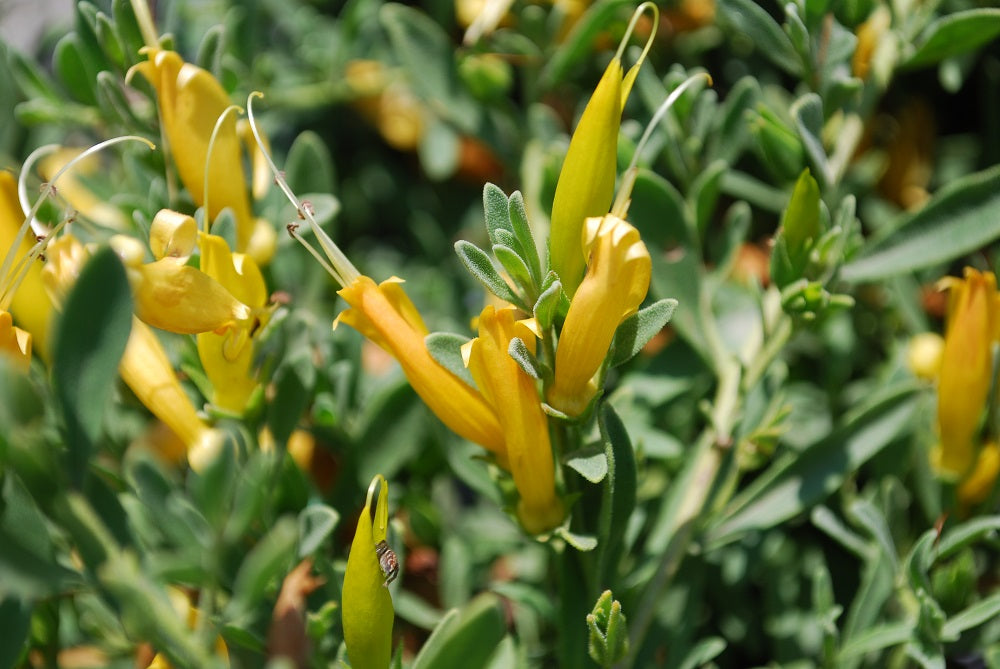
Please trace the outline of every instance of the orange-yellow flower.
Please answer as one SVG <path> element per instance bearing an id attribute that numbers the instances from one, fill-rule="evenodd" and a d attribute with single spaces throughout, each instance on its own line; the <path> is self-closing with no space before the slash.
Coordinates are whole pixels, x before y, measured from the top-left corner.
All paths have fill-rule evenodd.
<path id="1" fill-rule="evenodd" d="M 0 310 L 0 352 L 14 362 L 17 368 L 25 372 L 30 367 L 32 336 L 26 331 L 13 325 L 13 321 L 10 313 L 4 310 Z"/>
<path id="2" fill-rule="evenodd" d="M 948 278 L 942 280 L 940 285 L 950 289 L 948 316 L 939 378 L 937 415 L 940 443 L 936 456 L 936 464 L 941 473 L 950 477 L 964 477 L 975 461 L 977 440 L 993 375 L 992 346 L 998 337 L 999 314 L 996 278 L 992 273 L 966 268 L 964 279 Z"/>
<path id="3" fill-rule="evenodd" d="M 176 52 L 147 46 L 143 51 L 150 59 L 133 66 L 128 75 L 128 80 L 138 71 L 157 91 L 161 121 L 180 180 L 197 204 L 205 204 L 206 164 L 210 194 L 208 205 L 208 218 L 213 221 L 225 207 L 232 208 L 236 221 L 236 250 L 247 251 L 257 223 L 252 214 L 240 152 L 240 140 L 235 119 L 225 118 L 215 138 L 209 162 L 209 145 L 218 120 L 231 105 L 229 98 L 219 82 L 207 71 L 183 60 Z"/>
<path id="4" fill-rule="evenodd" d="M 602 367 L 616 331 L 622 320 L 636 311 L 646 296 L 651 278 L 651 261 L 649 253 L 635 228 L 619 217 L 609 214 L 601 218 L 588 218 L 584 235 L 584 246 L 590 256 L 586 275 L 573 297 L 559 337 L 556 353 L 554 381 L 548 395 L 548 401 L 554 408 L 575 417 L 584 411 L 597 391 L 594 377 Z"/>
<path id="5" fill-rule="evenodd" d="M 478 319 L 479 336 L 463 348 L 468 367 L 482 395 L 495 411 L 503 434 L 509 468 L 520 497 L 517 512 L 523 526 L 531 533 L 538 534 L 558 526 L 565 516 L 564 507 L 555 493 L 553 459 L 546 417 L 541 407 L 536 381 L 524 371 L 508 352 L 512 338 L 520 338 L 533 354 L 535 349 L 535 336 L 525 323 L 515 321 L 514 308 L 496 309 L 491 305 L 484 308 Z"/>
<path id="6" fill-rule="evenodd" d="M 495 413 L 479 393 L 436 361 L 430 354 L 424 342 L 428 331 L 419 313 L 400 285 L 403 281 L 394 277 L 377 285 L 371 278 L 361 275 L 337 293 L 351 306 L 337 317 L 334 325 L 342 322 L 352 327 L 395 357 L 414 390 L 435 414 L 455 433 L 486 448 L 502 458 L 504 454 L 504 439 Z"/>

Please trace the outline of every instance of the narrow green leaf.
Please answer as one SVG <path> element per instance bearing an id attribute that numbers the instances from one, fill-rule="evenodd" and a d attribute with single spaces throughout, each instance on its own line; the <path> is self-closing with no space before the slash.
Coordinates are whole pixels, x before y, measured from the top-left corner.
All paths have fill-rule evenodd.
<path id="1" fill-rule="evenodd" d="M 595 536 L 585 535 L 574 533 L 564 527 L 560 527 L 555 529 L 555 534 L 561 538 L 578 551 L 583 552 L 588 552 L 594 550 L 598 545 L 598 541 Z"/>
<path id="2" fill-rule="evenodd" d="M 943 639 L 951 641 L 958 639 L 962 632 L 977 626 L 996 617 L 1000 612 L 1000 592 L 993 594 L 970 606 L 948 619 L 942 630 Z"/>
<path id="3" fill-rule="evenodd" d="M 289 186 L 296 192 L 329 193 L 335 191 L 336 181 L 335 168 L 327 145 L 318 134 L 309 129 L 300 133 L 291 144 L 284 167 Z"/>
<path id="4" fill-rule="evenodd" d="M 821 98 L 813 92 L 800 97 L 792 106 L 791 111 L 803 146 L 821 183 L 825 187 L 831 183 L 826 152 L 821 137 L 824 123 L 823 102 Z"/>
<path id="5" fill-rule="evenodd" d="M 508 213 L 510 225 L 515 237 L 518 241 L 522 256 L 527 262 L 532 278 L 536 285 L 542 282 L 542 273 L 538 251 L 528 220 L 523 197 L 520 191 L 514 191 L 508 201 Z"/>
<path id="6" fill-rule="evenodd" d="M 435 332 L 426 336 L 424 341 L 432 358 L 444 367 L 467 383 L 471 387 L 475 387 L 475 383 L 464 362 L 461 349 L 470 339 L 454 333 Z"/>
<path id="7" fill-rule="evenodd" d="M 726 30 L 744 34 L 759 52 L 773 63 L 790 74 L 797 76 L 802 74 L 801 63 L 788 36 L 764 8 L 751 0 L 720 0 L 717 6 L 719 14 L 718 21 Z"/>
<path id="8" fill-rule="evenodd" d="M 843 645 L 837 659 L 842 662 L 861 658 L 869 653 L 902 644 L 909 640 L 913 632 L 913 624 L 909 621 L 890 623 L 866 630 Z"/>
<path id="9" fill-rule="evenodd" d="M 517 286 L 521 287 L 526 292 L 533 292 L 534 283 L 529 269 L 521 255 L 511 247 L 500 244 L 494 244 L 492 250 L 495 256 L 501 265 L 507 272 Z"/>
<path id="10" fill-rule="evenodd" d="M 625 319 L 619 326 L 615 334 L 610 361 L 611 366 L 618 366 L 631 359 L 658 333 L 665 327 L 672 317 L 678 305 L 678 300 L 670 298 L 658 301 L 642 309 Z"/>
<path id="11" fill-rule="evenodd" d="M 225 26 L 218 24 L 209 28 L 205 33 L 199 45 L 195 61 L 196 65 L 209 72 L 218 79 L 221 79 L 222 72 L 221 67 L 222 58 L 225 48 Z"/>
<path id="12" fill-rule="evenodd" d="M 551 375 L 547 368 L 542 365 L 527 347 L 524 341 L 518 337 L 511 338 L 508 348 L 508 353 L 523 371 L 534 379 L 542 379 Z"/>
<path id="13" fill-rule="evenodd" d="M 112 0 L 112 21 L 125 55 L 126 62 L 129 67 L 139 61 L 139 49 L 144 46 L 144 41 L 135 16 L 132 5 L 130 0 Z"/>
<path id="14" fill-rule="evenodd" d="M 937 550 L 938 560 L 944 560 L 973 543 L 988 538 L 995 538 L 996 534 L 1000 529 L 1000 517 L 996 516 L 975 518 L 945 532 L 938 543 Z"/>
<path id="15" fill-rule="evenodd" d="M 717 637 L 710 637 L 700 641 L 696 644 L 688 651 L 678 669 L 695 669 L 699 667 L 710 666 L 711 661 L 724 651 L 727 646 L 726 642 L 723 638 Z"/>
<path id="16" fill-rule="evenodd" d="M 709 165 L 697 176 L 690 189 L 690 196 L 693 202 L 693 206 L 697 227 L 700 233 L 704 234 L 713 215 L 721 190 L 722 180 L 729 168 L 729 164 L 721 160 L 717 160 Z"/>
<path id="17" fill-rule="evenodd" d="M 27 602 L 13 597 L 0 598 L 0 667 L 15 667 L 29 635 L 33 606 Z"/>
<path id="18" fill-rule="evenodd" d="M 112 118 L 117 118 L 120 124 L 127 128 L 138 128 L 144 125 L 136 116 L 122 89 L 121 78 L 106 70 L 100 72 L 97 77 L 95 90 L 98 104 L 102 112 Z"/>
<path id="19" fill-rule="evenodd" d="M 848 474 L 855 471 L 910 426 L 912 415 L 917 406 L 917 389 L 911 386 L 903 386 L 893 389 L 832 433 L 803 452 L 792 454 L 778 460 L 745 491 L 733 499 L 717 524 L 708 530 L 708 542 L 715 547 L 731 541 L 748 531 L 768 528 L 795 516 L 823 499 L 835 490 Z"/>
<path id="20" fill-rule="evenodd" d="M 85 266 L 66 300 L 62 315 L 56 326 L 52 370 L 52 383 L 65 419 L 67 444 L 69 448 L 69 471 L 71 478 L 80 484 L 88 467 L 90 450 L 100 434 L 103 415 L 118 375 L 118 367 L 131 329 L 132 317 L 132 297 L 126 274 L 119 258 L 108 246 L 97 251 Z"/>
<path id="21" fill-rule="evenodd" d="M 1000 165 L 962 177 L 941 188 L 924 207 L 912 214 L 905 215 L 897 225 L 890 226 L 892 232 L 866 246 L 859 256 L 841 268 L 840 277 L 851 282 L 870 281 L 947 262 L 985 246 L 1000 237 Z"/>
<path id="22" fill-rule="evenodd" d="M 510 223 L 508 211 L 509 207 L 508 198 L 501 188 L 491 183 L 487 183 L 484 188 L 483 199 L 486 227 L 490 242 L 496 244 L 498 240 L 496 235 L 498 230 L 510 230 Z"/>
<path id="23" fill-rule="evenodd" d="M 513 292 L 497 271 L 486 253 L 470 242 L 464 240 L 460 240 L 454 244 L 456 252 L 470 273 L 491 292 L 501 299 L 511 303 L 527 311 L 527 308 Z"/>
<path id="24" fill-rule="evenodd" d="M 42 98 L 55 102 L 59 102 L 63 96 L 48 74 L 35 62 L 13 49 L 6 49 L 6 56 L 14 78 L 26 98 L 30 100 Z"/>
<path id="25" fill-rule="evenodd" d="M 905 68 L 915 68 L 929 65 L 974 51 L 983 45 L 995 39 L 1000 33 L 1000 9 L 986 7 L 951 13 L 934 21 L 926 28 L 916 46 L 915 52 L 900 65 Z"/>
<path id="26" fill-rule="evenodd" d="M 498 597 L 490 593 L 482 593 L 461 609 L 453 609 L 447 614 L 421 648 L 410 669 L 461 669 L 484 666 L 505 635 L 506 628 Z"/>
<path id="27" fill-rule="evenodd" d="M 298 519 L 299 525 L 299 534 L 300 538 L 298 556 L 303 559 L 319 550 L 331 535 L 339 520 L 338 512 L 325 504 L 317 503 L 308 506 L 300 512 Z"/>
<path id="28" fill-rule="evenodd" d="M 558 312 L 568 310 L 568 299 L 563 295 L 561 282 L 556 278 L 556 274 L 550 271 L 542 284 L 542 291 L 532 310 L 534 316 L 543 330 L 547 330 L 553 323 Z"/>
<path id="29" fill-rule="evenodd" d="M 124 71 L 129 67 L 131 63 L 127 62 L 125 56 L 122 45 L 111 21 L 109 17 L 101 11 L 96 14 L 96 37 L 106 57 Z M 103 73 L 108 70 L 102 70 Z"/>
<path id="30" fill-rule="evenodd" d="M 750 126 L 748 122 L 748 114 L 757 104 L 761 95 L 760 86 L 755 77 L 748 75 L 737 81 L 726 95 L 715 115 L 713 132 L 709 135 L 707 155 L 711 160 L 722 160 L 732 165 L 746 147 L 750 139 Z"/>
<path id="31" fill-rule="evenodd" d="M 59 40 L 54 50 L 53 57 L 53 68 L 59 78 L 74 99 L 87 105 L 96 105 L 96 95 L 84 52 L 78 36 L 74 33 L 69 33 Z"/>
<path id="32" fill-rule="evenodd" d="M 617 564 L 626 527 L 636 505 L 637 493 L 637 468 L 634 451 L 625 426 L 609 402 L 600 406 L 598 422 L 609 470 L 605 485 L 599 520 L 599 534 L 603 539 L 598 559 L 599 572 L 602 582 L 611 582 Z"/>
<path id="33" fill-rule="evenodd" d="M 288 567 L 296 554 L 296 544 L 298 540 L 298 527 L 295 518 L 283 517 L 276 522 L 265 536 L 256 544 L 243 561 L 237 572 L 233 586 L 233 598 L 227 607 L 227 613 L 229 617 L 238 619 L 250 614 L 255 606 L 263 599 L 269 589 L 277 589 L 281 579 L 287 572 Z"/>
<path id="34" fill-rule="evenodd" d="M 459 167 L 460 147 L 460 136 L 449 124 L 433 117 L 428 123 L 418 146 L 418 155 L 421 166 L 428 177 L 435 181 L 443 181 L 451 177 Z"/>
<path id="35" fill-rule="evenodd" d="M 603 32 L 624 7 L 632 7 L 627 0 L 600 0 L 590 5 L 581 17 L 574 24 L 572 29 L 560 46 L 551 57 L 547 59 L 539 79 L 541 89 L 546 90 L 560 83 L 576 64 L 593 53 L 594 40 Z"/>

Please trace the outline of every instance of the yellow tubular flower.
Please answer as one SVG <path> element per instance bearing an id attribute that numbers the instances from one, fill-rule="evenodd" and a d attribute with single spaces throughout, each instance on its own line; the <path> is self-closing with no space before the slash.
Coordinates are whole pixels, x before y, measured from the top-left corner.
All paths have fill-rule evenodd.
<path id="1" fill-rule="evenodd" d="M 10 313 L 4 310 L 0 310 L 0 353 L 13 360 L 17 368 L 23 371 L 27 371 L 30 365 L 32 340 L 30 334 L 26 331 L 13 325 L 13 321 Z"/>
<path id="2" fill-rule="evenodd" d="M 358 521 L 347 564 L 343 586 L 342 619 L 344 639 L 351 665 L 355 669 L 386 669 L 390 664 L 392 646 L 393 604 L 386 584 L 387 576 L 383 571 L 376 553 L 376 545 L 386 539 L 388 520 L 388 484 L 382 475 L 375 475 L 369 487 L 365 506 Z M 376 505 L 374 522 L 370 513 L 375 487 L 381 484 Z"/>
<path id="3" fill-rule="evenodd" d="M 180 334 L 196 334 L 206 332 L 222 333 L 231 328 L 248 327 L 254 316 L 252 309 L 238 299 L 221 283 L 207 273 L 186 264 L 197 239 L 197 225 L 192 217 L 168 210 L 161 210 L 155 217 L 150 230 L 150 246 L 157 260 L 151 263 L 141 263 L 141 256 L 134 254 L 123 255 L 133 292 L 136 315 L 149 325 Z"/>
<path id="4" fill-rule="evenodd" d="M 590 255 L 586 275 L 572 300 L 558 341 L 554 381 L 548 396 L 549 404 L 572 417 L 585 410 L 597 389 L 593 379 L 605 360 L 616 330 L 624 318 L 635 312 L 646 296 L 651 278 L 651 261 L 649 253 L 635 228 L 619 217 L 609 214 L 601 218 L 589 218 L 586 225 L 584 247 Z"/>
<path id="5" fill-rule="evenodd" d="M 89 219 L 107 227 L 121 230 L 128 227 L 129 221 L 120 208 L 100 199 L 78 176 L 90 176 L 100 172 L 101 165 L 97 156 L 89 156 L 76 163 L 74 170 L 61 176 L 58 186 L 59 195 L 74 209 Z M 43 179 L 49 180 L 64 167 L 83 153 L 83 149 L 75 148 L 62 148 L 40 160 L 39 171 Z"/>
<path id="6" fill-rule="evenodd" d="M 650 3 L 645 3 L 638 8 L 617 53 L 607 67 L 583 113 L 573 134 L 557 183 L 552 206 L 550 240 L 551 268 L 557 273 L 567 294 L 572 297 L 584 273 L 585 254 L 579 245 L 585 218 L 607 214 L 612 203 L 617 169 L 617 142 L 623 108 L 646 52 L 625 75 L 621 61 L 622 54 L 635 22 L 648 5 L 658 19 L 657 9 Z M 656 33 L 655 19 L 652 34 Z"/>
<path id="7" fill-rule="evenodd" d="M 196 472 L 208 464 L 222 446 L 224 435 L 217 430 L 208 427 L 198 415 L 190 399 L 182 387 L 159 340 L 152 329 L 134 317 L 132 328 L 123 357 L 119 364 L 119 375 L 146 408 L 175 432 L 187 447 L 189 463 Z"/>
<path id="8" fill-rule="evenodd" d="M 535 334 L 523 323 L 516 322 L 513 308 L 496 309 L 491 305 L 484 308 L 478 320 L 479 336 L 463 349 L 469 369 L 485 399 L 493 406 L 503 431 L 509 467 L 520 496 L 517 512 L 524 528 L 534 535 L 557 527 L 565 517 L 564 508 L 554 492 L 554 466 L 546 416 L 541 408 L 536 381 L 523 370 L 508 352 L 511 340 L 516 337 L 521 339 L 533 354 L 535 346 Z"/>
<path id="9" fill-rule="evenodd" d="M 966 268 L 964 280 L 948 277 L 939 284 L 950 289 L 949 308 L 939 379 L 937 412 L 940 444 L 935 457 L 935 463 L 940 473 L 947 477 L 960 477 L 965 475 L 976 459 L 975 444 L 992 378 L 992 344 L 997 338 L 999 325 L 996 278 L 992 273 Z"/>
<path id="10" fill-rule="evenodd" d="M 333 327 L 342 322 L 352 327 L 395 357 L 400 364 L 410 384 L 425 403 L 452 431 L 498 455 L 502 463 L 504 456 L 504 439 L 495 413 L 478 392 L 433 359 L 424 342 L 428 331 L 415 307 L 400 286 L 401 280 L 394 277 L 378 285 L 369 277 L 362 275 L 337 293 L 352 307 L 338 315 Z"/>
<path id="11" fill-rule="evenodd" d="M 14 292 L 8 310 L 20 327 L 31 333 L 34 348 L 44 360 L 48 361 L 49 351 L 49 330 L 54 307 L 46 291 L 42 276 L 42 267 L 40 263 L 33 263 Z M 25 218 L 20 206 L 17 195 L 17 181 L 10 172 L 0 171 L 0 258 L 11 252 L 15 253 L 14 260 L 18 261 L 26 255 L 34 242 L 33 238 L 23 240 L 16 252 L 12 248 L 14 239 Z M 0 285 L 4 285 L 6 277 L 0 277 Z"/>
<path id="12" fill-rule="evenodd" d="M 235 413 L 242 413 L 257 384 L 252 372 L 253 354 L 253 336 L 261 330 L 266 313 L 263 308 L 267 299 L 267 290 L 262 274 L 254 261 L 248 255 L 231 253 L 224 239 L 214 235 L 202 234 L 200 238 L 201 269 L 261 317 L 249 320 L 223 334 L 208 332 L 197 335 L 197 347 L 202 365 L 213 387 L 212 404 Z"/>
<path id="13" fill-rule="evenodd" d="M 227 94 L 217 80 L 208 72 L 183 60 L 176 52 L 147 47 L 144 51 L 150 60 L 134 65 L 127 75 L 127 81 L 137 72 L 143 75 L 157 91 L 161 121 L 180 179 L 197 204 L 205 203 L 205 174 L 209 145 L 217 120 L 231 104 Z M 241 159 L 239 139 L 235 120 L 227 117 L 215 139 L 209 169 L 209 187 L 208 218 L 213 221 L 226 206 L 233 210 L 236 221 L 236 249 L 241 252 L 247 249 L 256 225 L 250 206 Z"/>

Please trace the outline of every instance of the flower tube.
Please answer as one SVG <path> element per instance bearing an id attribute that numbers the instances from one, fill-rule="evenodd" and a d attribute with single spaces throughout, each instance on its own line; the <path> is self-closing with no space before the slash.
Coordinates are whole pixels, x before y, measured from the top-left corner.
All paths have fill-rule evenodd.
<path id="1" fill-rule="evenodd" d="M 556 354 L 554 381 L 548 395 L 549 405 L 571 416 L 577 416 L 586 409 L 597 390 L 594 377 L 602 367 L 617 328 L 625 318 L 635 312 L 647 294 L 651 278 L 651 258 L 636 229 L 621 218 L 610 213 L 602 218 L 588 218 L 585 231 L 584 247 L 590 255 L 587 272 L 572 300 L 559 338 Z"/>
<path id="2" fill-rule="evenodd" d="M 490 305 L 483 309 L 478 320 L 479 336 L 463 348 L 463 355 L 477 386 L 498 417 L 503 434 L 509 467 L 520 497 L 517 514 L 526 531 L 536 534 L 552 529 L 561 523 L 565 515 L 564 506 L 555 494 L 553 458 L 546 417 L 541 407 L 536 381 L 524 371 L 508 352 L 512 340 L 517 336 L 534 354 L 535 336 L 525 323 L 515 321 L 514 308 L 497 309 Z"/>
<path id="3" fill-rule="evenodd" d="M 992 273 L 966 268 L 964 279 L 949 277 L 941 281 L 939 285 L 950 290 L 948 315 L 939 376 L 937 418 L 940 442 L 935 454 L 935 465 L 944 476 L 955 478 L 964 476 L 975 461 L 977 438 L 993 376 L 992 345 L 998 338 L 998 300 L 996 278 Z"/>

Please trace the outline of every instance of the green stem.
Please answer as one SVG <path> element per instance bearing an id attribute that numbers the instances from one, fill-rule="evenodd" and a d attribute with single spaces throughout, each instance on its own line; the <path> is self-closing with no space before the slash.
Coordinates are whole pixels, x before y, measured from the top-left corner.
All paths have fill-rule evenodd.
<path id="1" fill-rule="evenodd" d="M 157 32 L 151 14 L 148 4 L 146 0 L 130 0 L 132 8 L 136 18 L 137 23 L 146 45 L 151 48 L 155 48 L 159 46 L 159 41 Z"/>

